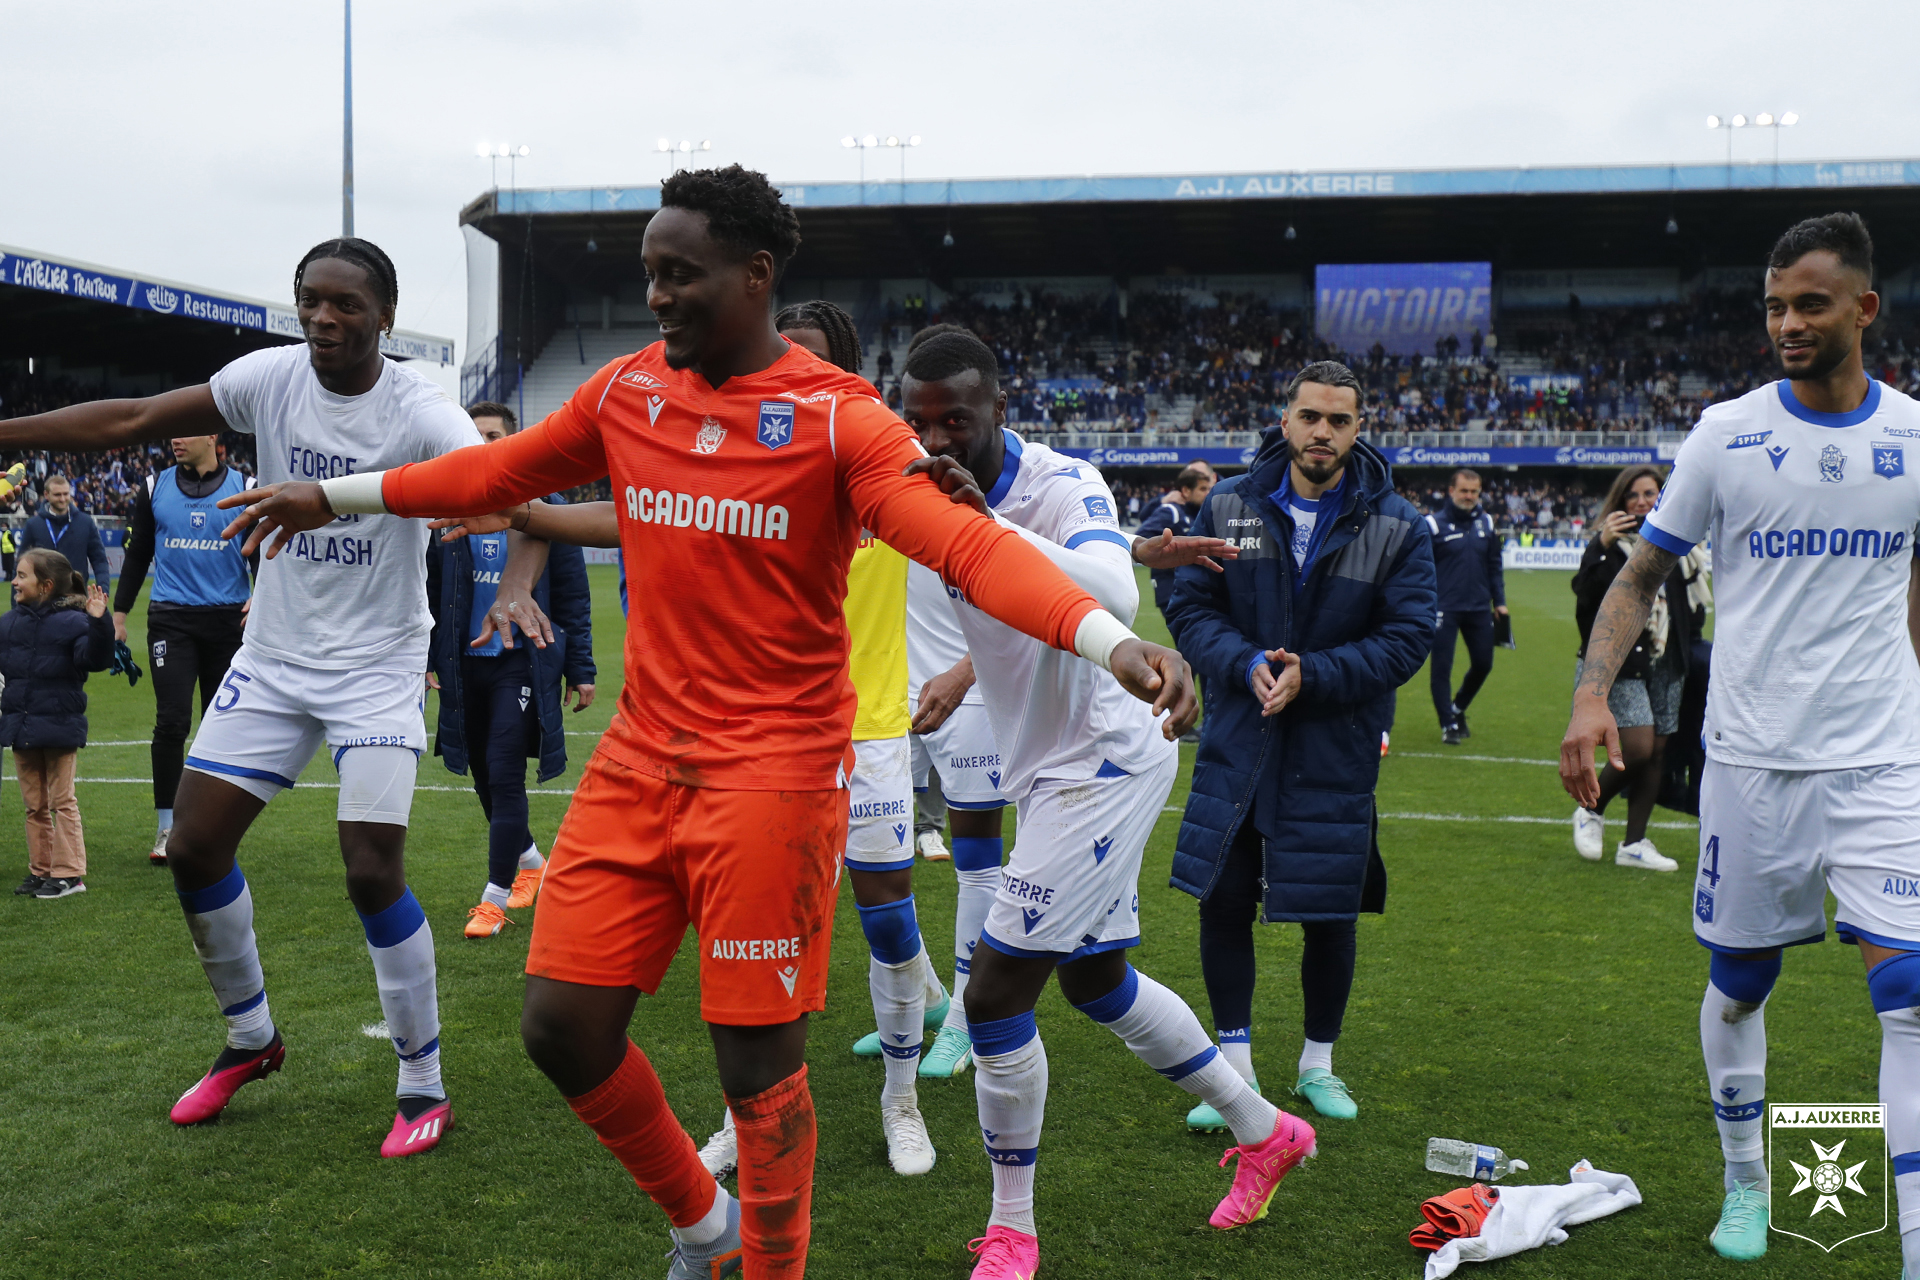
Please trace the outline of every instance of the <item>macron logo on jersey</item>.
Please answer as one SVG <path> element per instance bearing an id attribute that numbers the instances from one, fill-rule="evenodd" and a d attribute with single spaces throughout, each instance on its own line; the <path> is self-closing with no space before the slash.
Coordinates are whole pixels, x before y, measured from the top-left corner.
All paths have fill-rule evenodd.
<path id="1" fill-rule="evenodd" d="M 788 537 L 789 511 L 782 505 L 749 504 L 741 500 L 715 499 L 709 495 L 696 496 L 664 489 L 656 490 L 628 486 L 625 493 L 627 518 L 638 522 L 715 532 L 732 536 L 784 540 Z"/>

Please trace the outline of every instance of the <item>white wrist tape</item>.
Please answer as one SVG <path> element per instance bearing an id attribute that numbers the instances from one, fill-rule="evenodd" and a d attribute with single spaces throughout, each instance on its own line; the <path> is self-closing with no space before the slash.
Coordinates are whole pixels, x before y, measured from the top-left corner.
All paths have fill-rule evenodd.
<path id="1" fill-rule="evenodd" d="M 1086 615 L 1078 626 L 1075 637 L 1075 652 L 1105 669 L 1111 670 L 1110 661 L 1114 649 L 1124 641 L 1136 638 L 1131 631 L 1112 614 L 1103 609 L 1096 609 Z"/>
<path id="2" fill-rule="evenodd" d="M 334 512 L 338 515 L 357 514 L 379 515 L 388 514 L 382 495 L 383 471 L 372 471 L 326 479 L 319 482 Z"/>

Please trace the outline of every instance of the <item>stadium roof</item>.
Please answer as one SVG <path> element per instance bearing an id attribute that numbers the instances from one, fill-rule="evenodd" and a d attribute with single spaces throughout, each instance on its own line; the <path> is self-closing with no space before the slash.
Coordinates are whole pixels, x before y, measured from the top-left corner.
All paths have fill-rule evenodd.
<path id="1" fill-rule="evenodd" d="M 287 304 L 270 302 L 0 245 L 0 350 L 19 355 L 59 356 L 67 363 L 106 363 L 124 370 L 188 372 L 204 368 L 206 373 L 250 349 L 303 339 L 296 312 Z M 382 351 L 394 358 L 453 364 L 455 344 L 449 339 L 398 329 L 381 339 Z"/>
<path id="2" fill-rule="evenodd" d="M 1784 225 L 1796 218 L 1845 206 L 1866 215 L 1886 250 L 1910 254 L 1920 235 L 1920 160 L 1882 160 L 1446 170 L 1382 170 L 782 184 L 783 193 L 800 214 L 805 242 L 792 270 L 802 277 L 960 277 L 1081 274 L 1122 276 L 1300 270 L 1317 262 L 1486 259 L 1503 268 L 1673 265 L 1688 268 L 1758 261 Z M 628 276 L 638 259 L 640 234 L 659 201 L 658 185 L 492 190 L 465 208 L 460 219 L 578 283 Z"/>

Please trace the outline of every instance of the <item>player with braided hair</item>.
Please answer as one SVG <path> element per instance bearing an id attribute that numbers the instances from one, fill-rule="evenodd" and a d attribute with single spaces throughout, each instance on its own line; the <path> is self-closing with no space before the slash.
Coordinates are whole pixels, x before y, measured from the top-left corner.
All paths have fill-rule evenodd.
<path id="1" fill-rule="evenodd" d="M 782 334 L 842 369 L 857 374 L 861 371 L 862 351 L 856 323 L 845 310 L 828 301 L 817 300 L 788 305 L 778 313 L 775 320 L 776 327 Z"/>
<path id="2" fill-rule="evenodd" d="M 280 1070 L 287 1050 L 269 1012 L 247 881 L 236 863 L 237 846 L 270 798 L 291 785 L 324 742 L 340 778 L 337 820 L 349 898 L 360 916 L 398 1066 L 398 1113 L 380 1154 L 407 1156 L 435 1147 L 454 1119 L 441 1078 L 433 938 L 423 911 L 405 882 L 404 847 L 418 757 L 427 742 L 422 712 L 429 632 L 423 523 L 383 515 L 345 517 L 304 535 L 283 554 L 261 563 L 245 635 L 187 753 L 165 854 L 196 950 L 226 1023 L 226 1043 L 207 1075 L 173 1106 L 172 1121 L 191 1125 L 216 1119 L 242 1085 Z M 209 382 L 143 399 L 94 401 L 4 423 L 5 448 L 93 451 L 233 430 L 256 436 L 261 481 L 316 479 L 422 461 L 482 442 L 469 417 L 426 377 L 383 357 L 378 340 L 394 324 L 398 277 L 388 256 L 368 240 L 326 240 L 304 255 L 294 275 L 294 295 L 305 343 L 255 351 L 224 367 Z M 220 538 L 218 521 L 206 521 L 201 538 Z"/>

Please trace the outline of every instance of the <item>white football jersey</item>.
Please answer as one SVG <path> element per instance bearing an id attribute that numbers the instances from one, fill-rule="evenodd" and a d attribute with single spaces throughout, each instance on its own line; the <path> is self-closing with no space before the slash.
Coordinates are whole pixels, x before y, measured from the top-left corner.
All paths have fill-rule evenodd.
<path id="1" fill-rule="evenodd" d="M 1785 770 L 1845 769 L 1920 760 L 1920 670 L 1907 629 L 1907 593 L 1920 519 L 1920 404 L 1874 380 L 1861 408 L 1846 414 L 1821 414 L 1802 407 L 1788 382 L 1783 380 L 1707 409 L 1677 455 L 1674 470 L 1643 530 L 1649 541 L 1677 554 L 1710 537 L 1714 553 L 1715 641 L 1705 733 L 1707 755 L 1726 764 Z"/>
<path id="2" fill-rule="evenodd" d="M 1012 629 L 956 596 L 951 604 L 962 626 L 1004 765 L 1000 793 L 1018 804 L 1038 779 L 1086 780 L 1107 767 L 1136 775 L 1178 749 L 1165 739 L 1149 705 L 1128 694 L 1108 671 L 1074 654 L 1055 649 Z M 1131 540 L 1119 530 L 1112 494 L 1096 469 L 1007 430 L 1004 471 L 986 498 L 1000 518 L 1070 550 L 1092 543 L 1116 544 L 1130 556 Z"/>
<path id="3" fill-rule="evenodd" d="M 426 669 L 431 622 L 427 603 L 425 555 L 429 532 L 424 521 L 385 515 L 349 515 L 319 529 L 297 535 L 273 560 L 262 558 L 244 641 L 246 648 L 291 664 L 318 669 Z M 469 416 L 424 374 L 387 360 L 373 389 L 357 397 L 337 396 L 320 385 L 304 343 L 255 351 L 223 367 L 210 381 L 217 408 L 231 429 L 255 436 L 260 484 L 317 480 L 366 471 L 386 470 L 483 443 Z"/>
<path id="4" fill-rule="evenodd" d="M 918 709 L 921 688 L 926 681 L 951 669 L 967 656 L 966 638 L 949 603 L 949 591 L 934 570 L 910 560 L 907 581 L 907 650 L 909 671 L 908 702 L 910 709 Z M 977 679 L 962 700 L 964 705 L 982 705 L 983 699 Z"/>

